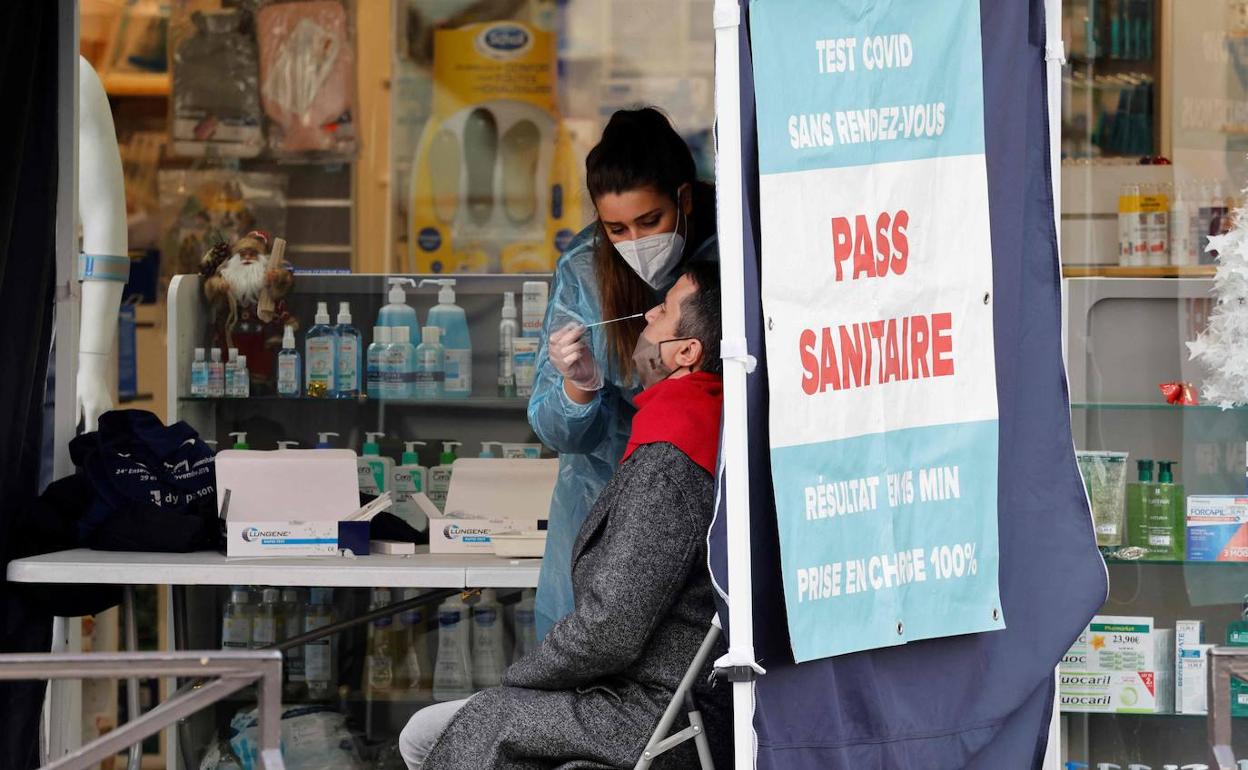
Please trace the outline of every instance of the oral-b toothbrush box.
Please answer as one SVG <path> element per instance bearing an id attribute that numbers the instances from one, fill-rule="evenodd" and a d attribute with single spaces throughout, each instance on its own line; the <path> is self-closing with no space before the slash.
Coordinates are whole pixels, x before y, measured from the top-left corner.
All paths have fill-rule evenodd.
<path id="1" fill-rule="evenodd" d="M 1187 561 L 1208 561 L 1241 562 L 1248 561 L 1248 497 L 1229 495 L 1188 496 L 1186 518 L 1187 530 Z"/>

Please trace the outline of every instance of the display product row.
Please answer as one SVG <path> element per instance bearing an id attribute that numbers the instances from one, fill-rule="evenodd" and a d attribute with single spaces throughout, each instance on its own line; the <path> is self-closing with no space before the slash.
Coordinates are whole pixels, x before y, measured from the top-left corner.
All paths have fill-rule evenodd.
<path id="1" fill-rule="evenodd" d="M 1237 209 L 1235 197 L 1227 192 L 1220 180 L 1189 180 L 1176 184 L 1123 184 L 1118 198 L 1119 263 L 1124 266 L 1152 266 L 1213 264 L 1218 252 L 1208 250 L 1210 238 L 1227 232 L 1231 226 L 1231 212 Z"/>

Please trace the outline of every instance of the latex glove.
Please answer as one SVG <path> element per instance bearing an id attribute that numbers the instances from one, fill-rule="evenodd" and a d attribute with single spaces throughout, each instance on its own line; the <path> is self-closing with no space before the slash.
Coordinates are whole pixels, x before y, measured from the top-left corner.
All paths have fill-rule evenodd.
<path id="1" fill-rule="evenodd" d="M 99 416 L 113 408 L 111 389 L 108 384 L 109 364 L 109 356 L 82 351 L 79 356 L 79 363 L 76 383 L 77 395 L 77 419 L 84 420 L 84 430 L 88 432 L 97 430 Z"/>
<path id="2" fill-rule="evenodd" d="M 583 338 L 586 326 L 572 321 L 550 335 L 548 342 L 548 356 L 551 363 L 567 382 L 584 391 L 597 391 L 603 387 L 604 381 L 602 372 L 590 349 Z"/>

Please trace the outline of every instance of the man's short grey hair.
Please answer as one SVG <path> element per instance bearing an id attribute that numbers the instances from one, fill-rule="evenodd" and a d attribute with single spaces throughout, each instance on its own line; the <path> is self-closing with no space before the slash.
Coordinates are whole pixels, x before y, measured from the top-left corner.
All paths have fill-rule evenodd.
<path id="1" fill-rule="evenodd" d="M 697 370 L 722 375 L 722 362 L 720 356 L 720 340 L 722 335 L 720 275 L 718 262 L 698 261 L 687 266 L 683 272 L 697 287 L 697 291 L 686 297 L 681 304 L 680 317 L 676 332 L 679 338 L 693 338 L 700 341 L 703 352 Z"/>

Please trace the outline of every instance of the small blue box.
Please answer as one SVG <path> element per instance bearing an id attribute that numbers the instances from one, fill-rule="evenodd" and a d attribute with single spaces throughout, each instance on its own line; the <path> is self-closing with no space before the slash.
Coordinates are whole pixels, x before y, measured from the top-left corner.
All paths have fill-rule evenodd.
<path id="1" fill-rule="evenodd" d="M 339 521 L 338 526 L 338 550 L 350 550 L 355 556 L 364 556 L 370 554 L 370 533 L 371 525 L 369 521 Z"/>

